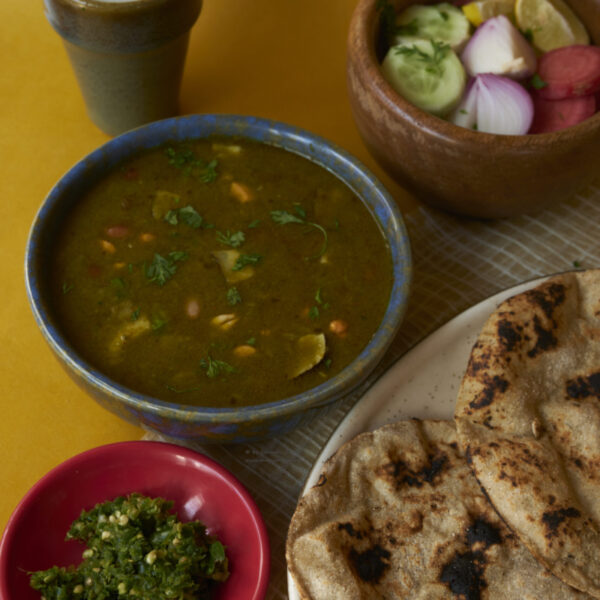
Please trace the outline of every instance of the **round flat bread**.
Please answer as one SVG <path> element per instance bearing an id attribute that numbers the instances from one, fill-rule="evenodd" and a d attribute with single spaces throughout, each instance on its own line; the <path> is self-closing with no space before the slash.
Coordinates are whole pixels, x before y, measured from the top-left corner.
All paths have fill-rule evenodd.
<path id="1" fill-rule="evenodd" d="M 315 600 L 384 600 L 409 598 L 413 600 L 485 600 L 493 598 L 507 600 L 565 600 L 590 598 L 565 584 L 545 570 L 509 530 L 485 498 L 458 446 L 454 424 L 449 421 L 402 421 L 358 436 L 343 446 L 325 465 L 320 481 L 300 500 L 288 533 L 286 558 L 301 598 Z"/>
<path id="2" fill-rule="evenodd" d="M 600 270 L 591 270 L 554 276 L 536 288 L 513 297 L 502 303 L 485 324 L 473 348 L 458 397 L 455 416 L 460 441 L 475 474 L 494 506 L 510 527 L 543 565 L 565 582 L 600 599 Z"/>

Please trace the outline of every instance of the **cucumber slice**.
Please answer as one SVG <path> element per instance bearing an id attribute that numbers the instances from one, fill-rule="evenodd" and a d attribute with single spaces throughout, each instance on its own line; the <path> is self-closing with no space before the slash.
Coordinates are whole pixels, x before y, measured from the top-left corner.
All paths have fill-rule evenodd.
<path id="1" fill-rule="evenodd" d="M 466 83 L 466 72 L 455 52 L 449 46 L 430 40 L 417 40 L 412 43 L 394 46 L 389 50 L 382 64 L 382 71 L 386 79 L 399 94 L 419 108 L 438 116 L 445 116 L 457 105 L 463 94 Z"/>
<path id="2" fill-rule="evenodd" d="M 396 32 L 393 39 L 393 44 L 404 44 L 411 43 L 419 39 L 430 39 L 447 44 L 456 52 L 460 52 L 468 40 L 471 34 L 471 26 L 463 11 L 447 2 L 434 5 L 412 5 L 400 13 L 396 19 Z"/>

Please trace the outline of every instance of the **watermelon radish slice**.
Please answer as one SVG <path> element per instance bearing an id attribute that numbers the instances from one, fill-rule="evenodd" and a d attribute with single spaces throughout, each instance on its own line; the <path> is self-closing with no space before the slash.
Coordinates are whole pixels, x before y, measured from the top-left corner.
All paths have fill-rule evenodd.
<path id="1" fill-rule="evenodd" d="M 594 115 L 596 108 L 596 98 L 592 95 L 562 99 L 563 100 L 548 100 L 541 97 L 539 91 L 533 94 L 534 110 L 534 118 L 529 133 L 533 134 L 538 133 L 547 133 L 561 130 L 568 127 L 575 125 Z"/>
<path id="2" fill-rule="evenodd" d="M 549 100 L 558 100 L 596 94 L 600 89 L 600 47 L 584 45 L 575 45 L 558 48 L 547 53 L 539 58 L 537 72 L 540 78 L 547 85 L 537 91 L 540 97 Z"/>

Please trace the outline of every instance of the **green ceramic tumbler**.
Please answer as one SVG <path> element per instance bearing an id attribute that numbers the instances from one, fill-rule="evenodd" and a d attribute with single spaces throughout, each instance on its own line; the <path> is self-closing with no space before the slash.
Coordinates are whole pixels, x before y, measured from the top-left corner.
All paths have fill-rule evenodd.
<path id="1" fill-rule="evenodd" d="M 178 111 L 178 98 L 188 44 L 189 32 L 201 12 L 202 0 L 44 0 L 46 15 L 50 23 L 62 38 L 83 95 L 89 116 L 98 127 L 110 135 L 116 135 L 146 123 L 176 115 Z"/>

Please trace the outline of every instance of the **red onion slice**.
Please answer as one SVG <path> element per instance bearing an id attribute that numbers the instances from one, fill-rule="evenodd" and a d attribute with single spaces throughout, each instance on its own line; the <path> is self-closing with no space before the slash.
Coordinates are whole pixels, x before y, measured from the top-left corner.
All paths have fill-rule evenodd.
<path id="1" fill-rule="evenodd" d="M 498 75 L 502 75 L 516 79 L 522 79 L 532 75 L 536 69 L 537 61 L 535 52 L 524 37 L 504 14 L 496 17 L 489 19 L 479 26 L 467 44 L 461 55 L 461 60 L 468 74 L 472 76 L 483 73 L 492 73 Z"/>
<path id="2" fill-rule="evenodd" d="M 534 112 L 533 102 L 528 92 L 518 83 L 508 78 L 491 74 L 476 75 L 469 83 L 466 92 L 458 106 L 452 114 L 450 120 L 457 125 L 488 133 L 508 135 L 522 135 L 527 133 L 532 123 Z"/>

